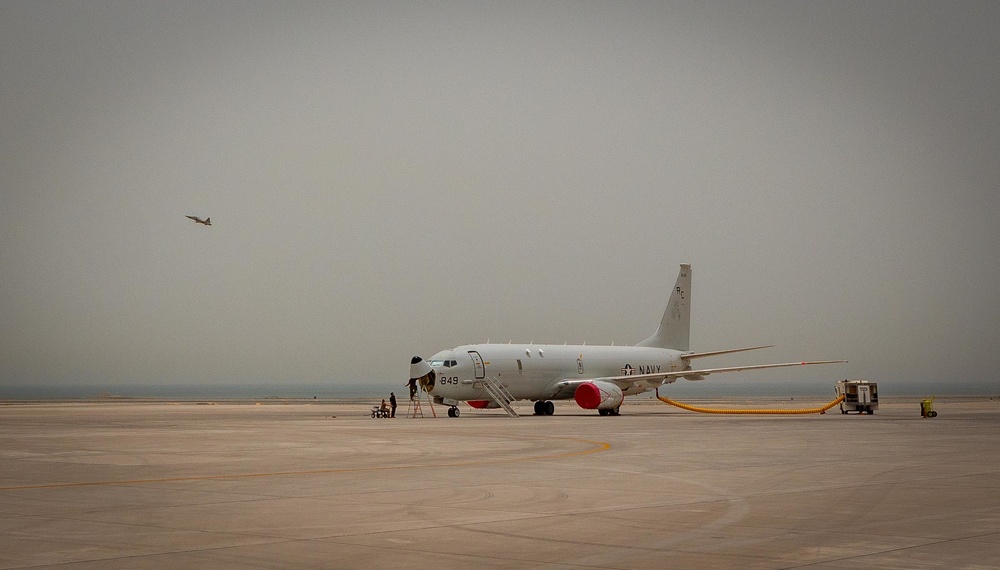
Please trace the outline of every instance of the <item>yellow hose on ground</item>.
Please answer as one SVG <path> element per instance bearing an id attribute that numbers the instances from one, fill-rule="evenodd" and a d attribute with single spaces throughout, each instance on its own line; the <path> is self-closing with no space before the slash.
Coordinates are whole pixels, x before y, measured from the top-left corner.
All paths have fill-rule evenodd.
<path id="1" fill-rule="evenodd" d="M 728 414 L 801 414 L 822 413 L 838 404 L 844 399 L 843 395 L 822 407 L 805 409 L 718 409 L 697 407 L 681 403 L 659 395 L 658 389 L 656 393 L 657 398 L 665 403 L 690 411 L 702 413 Z"/>

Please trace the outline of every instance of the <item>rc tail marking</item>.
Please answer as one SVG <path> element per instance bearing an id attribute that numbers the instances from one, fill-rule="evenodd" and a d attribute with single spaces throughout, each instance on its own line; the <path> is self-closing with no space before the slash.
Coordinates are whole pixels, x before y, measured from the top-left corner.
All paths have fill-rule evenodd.
<path id="1" fill-rule="evenodd" d="M 653 335 L 641 342 L 637 346 L 664 348 L 685 351 L 689 350 L 690 336 L 691 288 L 691 264 L 681 264 L 679 273 L 659 326 Z"/>

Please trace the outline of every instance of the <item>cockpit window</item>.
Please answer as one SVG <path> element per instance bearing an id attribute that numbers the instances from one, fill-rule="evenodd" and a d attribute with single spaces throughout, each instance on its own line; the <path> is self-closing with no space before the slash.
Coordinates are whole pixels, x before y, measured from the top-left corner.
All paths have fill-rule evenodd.
<path id="1" fill-rule="evenodd" d="M 458 365 L 457 360 L 432 360 L 428 363 L 433 367 L 453 367 Z"/>
<path id="2" fill-rule="evenodd" d="M 440 367 L 444 366 L 445 361 L 441 360 L 432 360 L 428 363 L 433 367 Z"/>

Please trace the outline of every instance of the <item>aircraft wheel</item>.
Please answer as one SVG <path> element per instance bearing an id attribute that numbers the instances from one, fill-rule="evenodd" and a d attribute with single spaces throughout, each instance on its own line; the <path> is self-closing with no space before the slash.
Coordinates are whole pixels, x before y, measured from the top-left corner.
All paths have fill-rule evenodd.
<path id="1" fill-rule="evenodd" d="M 598 412 L 600 416 L 604 416 L 608 415 L 609 410 L 603 409 L 598 409 Z"/>
<path id="2" fill-rule="evenodd" d="M 550 401 L 545 401 L 543 410 L 545 415 L 550 416 L 554 415 L 554 404 Z"/>
<path id="3" fill-rule="evenodd" d="M 610 411 L 610 415 L 617 416 L 621 415 L 620 414 L 620 406 L 619 406 Z"/>
<path id="4" fill-rule="evenodd" d="M 535 401 L 533 407 L 534 411 L 534 415 L 543 415 L 541 408 L 542 401 Z"/>

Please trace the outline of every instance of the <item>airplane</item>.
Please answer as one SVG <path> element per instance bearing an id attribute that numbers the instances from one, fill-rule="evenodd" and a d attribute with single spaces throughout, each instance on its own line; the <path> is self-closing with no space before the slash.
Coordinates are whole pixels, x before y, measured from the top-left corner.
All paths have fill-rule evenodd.
<path id="1" fill-rule="evenodd" d="M 700 358 L 768 348 L 772 345 L 703 352 L 690 351 L 691 264 L 681 264 L 678 276 L 659 325 L 653 335 L 633 346 L 522 344 L 470 344 L 438 352 L 427 361 L 418 355 L 411 358 L 409 378 L 418 380 L 422 389 L 430 395 L 435 403 L 449 406 L 448 417 L 460 416 L 458 404 L 464 402 L 477 409 L 502 407 L 512 416 L 517 415 L 509 405 L 516 400 L 534 400 L 534 415 L 553 415 L 553 400 L 574 399 L 582 409 L 595 410 L 601 415 L 618 416 L 624 397 L 650 391 L 681 378 L 700 381 L 710 374 L 810 365 L 842 363 L 847 360 L 812 361 L 710 368 L 692 368 L 692 362 Z"/>
<path id="2" fill-rule="evenodd" d="M 206 226 L 212 226 L 210 217 L 203 220 L 195 216 L 186 215 L 185 217 L 189 218 L 198 224 L 202 224 Z"/>

